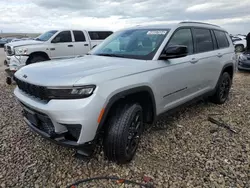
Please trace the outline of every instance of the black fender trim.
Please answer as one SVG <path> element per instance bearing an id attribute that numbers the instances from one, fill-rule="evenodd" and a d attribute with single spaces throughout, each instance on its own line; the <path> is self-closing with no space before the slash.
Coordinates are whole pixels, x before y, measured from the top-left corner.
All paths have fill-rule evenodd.
<path id="1" fill-rule="evenodd" d="M 111 109 L 112 105 L 120 99 L 124 98 L 128 95 L 133 94 L 140 92 L 144 92 L 145 91 L 149 93 L 153 104 L 153 121 L 156 120 L 156 105 L 154 96 L 153 92 L 151 88 L 147 86 L 141 86 L 133 88 L 132 88 L 118 93 L 112 96 L 109 100 L 105 108 L 105 110 L 102 118 L 100 123 L 99 124 L 97 132 L 98 134 L 102 128 L 103 127 L 109 113 Z"/>
<path id="2" fill-rule="evenodd" d="M 225 71 L 226 68 L 231 67 L 233 68 L 233 73 L 232 78 L 234 76 L 235 68 L 234 64 L 232 63 L 228 63 L 224 65 L 218 79 L 215 87 L 213 91 L 213 93 L 215 93 L 218 86 L 218 81 L 219 83 L 220 78 Z"/>
<path id="3" fill-rule="evenodd" d="M 234 76 L 235 68 L 234 64 L 232 63 L 228 63 L 224 65 L 221 72 L 220 77 L 222 75 L 226 68 L 231 67 L 233 68 L 233 73 L 232 78 Z"/>

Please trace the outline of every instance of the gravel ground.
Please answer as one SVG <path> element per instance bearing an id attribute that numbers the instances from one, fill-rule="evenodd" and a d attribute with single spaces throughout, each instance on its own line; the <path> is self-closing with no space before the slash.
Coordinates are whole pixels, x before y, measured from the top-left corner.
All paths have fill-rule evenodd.
<path id="1" fill-rule="evenodd" d="M 158 187 L 250 187 L 250 131 L 249 127 L 250 123 L 250 77 L 249 73 L 237 73 L 229 101 L 220 107 L 210 103 L 201 102 L 182 110 L 171 117 L 164 116 L 157 122 L 153 128 L 145 133 L 136 156 L 134 160 L 129 164 L 120 166 L 104 160 L 103 153 L 99 152 L 88 162 L 75 158 L 73 150 L 54 145 L 34 133 L 32 133 L 22 120 L 21 107 L 17 104 L 13 95 L 13 87 L 4 84 L 4 76 L 3 67 L 0 67 L 0 149 L 0 187 L 64 187 L 78 180 L 90 177 L 103 176 L 116 176 L 140 182 L 146 177 L 150 177 L 153 184 Z M 227 123 L 238 132 L 234 134 L 224 128 L 218 127 L 207 121 L 207 116 L 210 114 L 222 114 L 217 116 Z"/>

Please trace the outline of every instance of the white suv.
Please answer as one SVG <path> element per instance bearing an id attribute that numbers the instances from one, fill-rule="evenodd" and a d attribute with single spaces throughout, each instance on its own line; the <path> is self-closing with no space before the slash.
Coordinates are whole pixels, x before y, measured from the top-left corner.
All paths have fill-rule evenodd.
<path id="1" fill-rule="evenodd" d="M 15 73 L 15 79 L 18 86 L 14 92 L 18 100 L 23 107 L 25 120 L 30 128 L 42 136 L 58 144 L 76 148 L 78 152 L 84 155 L 89 155 L 99 139 L 103 140 L 104 151 L 108 159 L 120 163 L 128 163 L 135 154 L 142 133 L 144 129 L 144 123 L 153 123 L 159 115 L 195 99 L 207 96 L 215 103 L 222 104 L 227 100 L 232 83 L 235 67 L 234 47 L 227 32 L 218 26 L 208 24 L 192 22 L 183 22 L 174 26 L 165 25 L 136 27 L 116 32 L 95 48 L 86 56 L 79 58 L 37 64 L 26 66 Z"/>
<path id="2" fill-rule="evenodd" d="M 106 38 L 114 32 L 110 31 L 98 31 L 76 30 L 51 30 L 41 35 L 33 40 L 26 40 L 9 43 L 5 45 L 6 59 L 6 64 L 10 66 L 13 71 L 17 70 L 23 66 L 33 63 L 49 60 L 55 59 L 70 58 L 77 56 L 81 56 L 86 54 L 91 49 L 99 44 Z"/>

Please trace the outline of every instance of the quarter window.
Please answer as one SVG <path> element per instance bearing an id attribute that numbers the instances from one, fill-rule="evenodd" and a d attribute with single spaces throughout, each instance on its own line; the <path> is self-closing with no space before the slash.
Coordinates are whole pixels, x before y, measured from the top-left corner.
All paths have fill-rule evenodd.
<path id="1" fill-rule="evenodd" d="M 176 31 L 170 40 L 168 44 L 168 48 L 169 46 L 178 45 L 184 45 L 188 47 L 188 50 L 189 54 L 193 54 L 193 48 L 194 50 L 193 43 L 192 34 L 190 29 L 181 29 L 177 31 Z"/>
<path id="2" fill-rule="evenodd" d="M 214 31 L 218 44 L 219 48 L 224 48 L 229 47 L 229 43 L 226 35 L 225 32 L 221 31 L 214 30 L 216 31 Z"/>
<path id="3" fill-rule="evenodd" d="M 196 49 L 197 53 L 207 52 L 208 51 L 212 51 L 214 49 L 213 44 L 212 37 L 210 31 L 211 30 L 205 29 L 199 29 L 197 28 L 193 30 L 193 34 L 194 34 L 196 40 L 195 41 Z"/>
<path id="4" fill-rule="evenodd" d="M 86 41 L 84 33 L 81 31 L 73 31 L 74 36 L 75 40 L 75 42 L 85 42 Z"/>

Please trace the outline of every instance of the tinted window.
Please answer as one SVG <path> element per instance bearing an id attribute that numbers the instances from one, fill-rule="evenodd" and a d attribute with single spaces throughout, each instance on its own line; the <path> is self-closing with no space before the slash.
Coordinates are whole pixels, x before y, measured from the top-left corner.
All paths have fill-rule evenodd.
<path id="1" fill-rule="evenodd" d="M 196 39 L 195 45 L 196 43 L 196 49 L 197 53 L 205 52 L 210 51 L 211 51 L 215 48 L 213 48 L 213 44 L 211 35 L 210 30 L 206 29 L 194 29 L 194 33 L 193 33 Z"/>
<path id="2" fill-rule="evenodd" d="M 193 52 L 193 48 L 194 50 L 193 45 L 192 34 L 190 29 L 181 29 L 174 33 L 174 34 L 170 40 L 168 44 L 168 46 L 179 45 L 184 45 L 188 47 L 189 54 L 192 54 Z"/>
<path id="3" fill-rule="evenodd" d="M 229 43 L 225 33 L 226 32 L 220 31 L 215 30 L 214 32 L 218 43 L 219 48 L 224 48 L 229 47 Z"/>
<path id="4" fill-rule="evenodd" d="M 53 40 L 54 41 L 60 43 L 72 42 L 71 32 L 69 31 L 63 31 L 59 33 Z"/>
<path id="5" fill-rule="evenodd" d="M 89 33 L 91 40 L 104 40 L 105 39 L 113 33 L 114 32 L 108 31 L 90 31 Z"/>
<path id="6" fill-rule="evenodd" d="M 81 31 L 73 31 L 74 37 L 75 38 L 75 42 L 82 42 L 86 41 L 84 33 Z"/>

